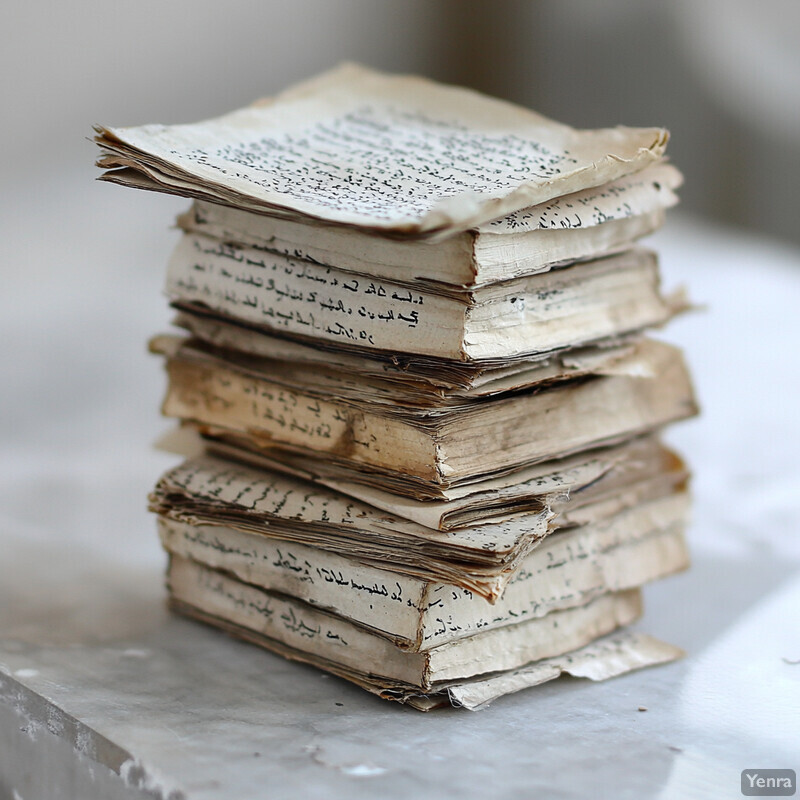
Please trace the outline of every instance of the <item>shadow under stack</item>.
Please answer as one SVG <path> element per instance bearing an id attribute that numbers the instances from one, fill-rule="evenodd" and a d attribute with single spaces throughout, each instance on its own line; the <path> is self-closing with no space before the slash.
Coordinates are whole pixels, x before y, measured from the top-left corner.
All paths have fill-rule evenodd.
<path id="1" fill-rule="evenodd" d="M 169 381 L 163 412 L 182 421 L 172 445 L 189 457 L 159 480 L 150 500 L 170 562 L 167 580 L 173 608 L 276 652 L 318 666 L 382 696 L 426 709 L 449 703 L 470 708 L 565 673 L 597 680 L 677 658 L 681 650 L 625 627 L 641 616 L 640 586 L 686 568 L 687 469 L 657 438 L 663 426 L 697 413 L 689 377 L 679 350 L 644 336 L 685 307 L 684 299 L 660 292 L 657 257 L 634 243 L 660 226 L 682 177 L 664 158 L 667 136 L 660 128 L 577 131 L 506 103 L 452 87 L 345 66 L 229 116 L 194 125 L 96 129 L 104 180 L 195 198 L 178 223 L 184 232 L 168 267 L 167 291 L 181 333 L 157 336 L 150 347 L 165 357 Z"/>

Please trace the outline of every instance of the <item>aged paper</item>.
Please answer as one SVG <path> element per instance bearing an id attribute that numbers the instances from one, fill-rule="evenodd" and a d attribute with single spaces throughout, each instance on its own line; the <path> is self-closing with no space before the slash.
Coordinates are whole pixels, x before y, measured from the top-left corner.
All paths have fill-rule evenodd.
<path id="1" fill-rule="evenodd" d="M 684 487 L 688 477 L 686 466 L 674 452 L 666 448 L 653 436 L 642 437 L 617 446 L 526 467 L 508 474 L 450 488 L 442 492 L 442 499 L 419 499 L 399 495 L 371 482 L 359 483 L 334 465 L 298 454 L 283 453 L 278 461 L 265 453 L 245 452 L 231 444 L 202 439 L 194 426 L 186 424 L 169 432 L 156 443 L 160 449 L 191 459 L 207 452 L 323 486 L 399 517 L 438 530 L 445 531 L 508 519 L 521 513 L 537 512 L 549 506 L 567 524 L 582 524 L 638 503 L 646 498 Z M 605 511 L 598 515 L 598 502 Z M 606 510 L 611 498 L 613 510 Z"/>
<path id="2" fill-rule="evenodd" d="M 634 343 L 562 351 L 488 370 L 476 376 L 472 388 L 456 389 L 430 383 L 387 359 L 378 361 L 353 354 L 349 359 L 330 352 L 318 351 L 301 343 L 264 335 L 263 352 L 268 352 L 268 345 L 276 342 L 275 352 L 268 355 L 255 355 L 241 348 L 230 349 L 227 345 L 236 344 L 236 336 L 214 337 L 209 340 L 162 334 L 150 339 L 149 350 L 172 359 L 179 359 L 209 366 L 231 366 L 255 377 L 268 377 L 270 381 L 292 390 L 335 397 L 345 401 L 384 405 L 389 412 L 399 406 L 423 409 L 441 409 L 466 405 L 471 401 L 534 386 L 538 388 L 590 375 L 617 374 L 624 365 L 617 362 L 634 352 Z M 227 332 L 235 326 L 224 325 L 218 326 Z M 260 335 L 246 331 L 256 340 Z M 243 336 L 245 346 L 250 340 Z"/>
<path id="3" fill-rule="evenodd" d="M 126 182 L 112 170 L 133 167 L 161 189 L 211 199 L 252 210 L 299 215 L 339 223 L 413 234 L 465 230 L 565 194 L 600 185 L 637 171 L 662 158 L 669 135 L 660 128 L 578 131 L 511 104 L 462 89 L 444 86 L 417 77 L 389 76 L 347 63 L 270 99 L 215 120 L 189 125 L 148 125 L 136 128 L 98 128 L 97 140 L 104 152 L 100 165 L 113 171 L 106 178 Z"/>
<path id="4" fill-rule="evenodd" d="M 249 246 L 292 258 L 416 287 L 427 286 L 454 291 L 549 270 L 556 265 L 577 259 L 584 260 L 629 248 L 631 242 L 661 227 L 666 209 L 679 201 L 674 191 L 683 179 L 677 169 L 667 163 L 658 163 L 605 185 L 554 199 L 547 203 L 522 209 L 502 219 L 442 241 L 368 235 L 352 227 L 324 225 L 253 213 L 215 203 L 199 201 L 177 221 L 185 232 L 203 234 L 225 242 Z"/>
<path id="5" fill-rule="evenodd" d="M 323 453 L 340 467 L 356 472 L 380 481 L 393 492 L 418 497 L 442 498 L 440 488 L 469 483 L 540 461 L 560 458 L 587 448 L 612 445 L 697 412 L 681 351 L 655 341 L 645 340 L 619 374 L 559 385 L 537 393 L 521 393 L 496 401 L 475 402 L 470 408 L 420 409 L 398 407 L 389 414 L 387 406 L 332 401 L 303 393 L 230 369 L 214 368 L 179 359 L 169 360 L 170 386 L 163 410 L 166 415 L 194 421 L 204 434 L 255 452 L 285 450 L 310 454 Z M 518 423 L 525 416 L 526 426 Z"/>
<path id="6" fill-rule="evenodd" d="M 181 502 L 207 505 L 209 513 L 217 513 L 222 516 L 236 512 L 261 519 L 282 520 L 304 526 L 333 529 L 342 528 L 363 536 L 388 537 L 403 535 L 450 544 L 455 547 L 470 547 L 486 551 L 486 540 L 493 541 L 497 550 L 514 547 L 521 531 L 538 530 L 538 522 L 499 525 L 449 532 L 437 531 L 372 507 L 335 491 L 303 482 L 288 475 L 254 469 L 230 461 L 202 456 L 187 461 L 163 474 L 155 491 L 155 501 L 179 507 Z M 542 509 L 532 517 L 539 518 Z"/>
<path id="7" fill-rule="evenodd" d="M 372 269 L 393 257 L 400 265 L 412 270 L 412 255 L 424 262 L 434 253 L 441 258 L 453 255 L 440 243 L 379 238 L 371 241 L 357 232 L 344 228 L 328 228 L 262 215 L 215 203 L 197 201 L 191 211 L 179 217 L 179 223 L 185 230 L 203 233 L 227 241 L 260 246 L 285 255 L 348 269 L 346 264 L 334 264 L 331 260 L 337 253 L 357 260 L 356 248 L 367 248 L 372 256 L 365 264 Z M 512 234 L 596 227 L 610 222 L 666 210 L 678 203 L 677 189 L 682 183 L 682 175 L 673 165 L 661 161 L 640 171 L 599 186 L 565 195 L 535 206 L 530 206 L 478 227 L 477 234 Z M 315 240 L 322 236 L 328 247 L 319 251 Z"/>
<path id="8" fill-rule="evenodd" d="M 485 679 L 453 686 L 448 689 L 448 695 L 453 705 L 472 710 L 476 710 L 501 696 L 544 683 L 566 674 L 578 678 L 587 678 L 594 681 L 605 680 L 637 669 L 670 662 L 683 657 L 684 653 L 680 648 L 639 632 L 623 631 L 603 638 L 579 650 L 562 656 L 541 661 L 519 670 Z"/>
<path id="9" fill-rule="evenodd" d="M 476 362 L 506 360 L 583 345 L 640 331 L 646 327 L 664 324 L 675 312 L 659 291 L 658 263 L 654 253 L 640 248 L 582 265 L 579 269 L 560 270 L 488 286 L 457 298 L 358 275 L 249 247 L 231 244 L 200 234 L 185 234 L 176 246 L 168 266 L 166 293 L 174 303 L 203 308 L 281 336 L 316 340 L 337 346 Z"/>
<path id="10" fill-rule="evenodd" d="M 173 597 L 212 616 L 265 636 L 263 644 L 269 648 L 271 640 L 290 647 L 309 658 L 332 662 L 352 674 L 362 673 L 383 679 L 388 687 L 397 683 L 427 691 L 442 683 L 449 683 L 496 671 L 513 669 L 587 645 L 594 639 L 632 622 L 641 615 L 641 597 L 638 589 L 602 595 L 586 605 L 553 612 L 543 617 L 488 631 L 417 653 L 400 649 L 389 640 L 364 627 L 290 597 L 268 592 L 240 581 L 231 576 L 173 555 L 167 580 Z"/>
<path id="11" fill-rule="evenodd" d="M 542 616 L 556 610 L 584 605 L 601 594 L 633 588 L 688 567 L 688 557 L 682 531 L 687 515 L 686 495 L 675 495 L 654 501 L 605 521 L 549 536 L 522 560 L 501 597 L 493 603 L 461 586 L 421 580 L 387 568 L 375 567 L 360 561 L 357 546 L 349 558 L 327 550 L 228 527 L 192 524 L 159 517 L 159 531 L 163 546 L 171 553 L 236 576 L 244 582 L 293 597 L 358 622 L 395 641 L 403 650 L 425 650 L 491 629 Z"/>
<path id="12" fill-rule="evenodd" d="M 199 456 L 164 474 L 151 495 L 151 510 L 179 521 L 230 527 L 295 543 L 324 548 L 340 555 L 355 557 L 366 564 L 394 570 L 413 577 L 456 584 L 494 600 L 500 595 L 518 562 L 549 533 L 547 508 L 504 521 L 447 532 L 437 531 L 379 510 L 325 488 L 308 484 L 284 475 L 255 470 L 227 461 Z"/>
<path id="13" fill-rule="evenodd" d="M 202 304 L 238 319 L 258 324 L 278 333 L 327 340 L 342 345 L 394 350 L 401 341 L 404 350 L 459 359 L 465 321 L 465 305 L 431 293 L 415 291 L 398 284 L 367 278 L 252 248 L 233 245 L 199 234 L 186 234 L 178 243 L 168 265 L 166 292 L 172 299 Z"/>
<path id="14" fill-rule="evenodd" d="M 557 198 L 549 202 L 516 211 L 507 216 L 480 226 L 477 231 L 496 233 L 554 230 L 566 230 L 593 227 L 609 222 L 647 214 L 674 206 L 679 202 L 674 190 L 682 185 L 682 175 L 675 167 L 667 163 L 657 163 L 634 174 L 625 176 L 602 186 L 597 186 Z"/>

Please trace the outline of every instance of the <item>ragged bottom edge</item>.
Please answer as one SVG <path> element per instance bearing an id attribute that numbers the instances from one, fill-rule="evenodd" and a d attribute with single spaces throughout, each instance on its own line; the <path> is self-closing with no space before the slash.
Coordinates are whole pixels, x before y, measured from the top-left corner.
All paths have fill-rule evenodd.
<path id="1" fill-rule="evenodd" d="M 542 684 L 564 675 L 596 681 L 606 680 L 641 668 L 672 662 L 685 654 L 681 649 L 644 633 L 622 630 L 602 637 L 582 648 L 559 656 L 538 661 L 517 669 L 483 676 L 465 681 L 443 684 L 430 693 L 423 693 L 411 686 L 398 684 L 388 685 L 385 679 L 351 670 L 331 661 L 302 652 L 243 627 L 206 613 L 188 604 L 172 599 L 169 606 L 177 612 L 221 629 L 236 637 L 265 648 L 286 658 L 309 664 L 345 679 L 382 698 L 402 703 L 422 711 L 449 706 L 474 710 L 482 708 L 499 697 Z"/>

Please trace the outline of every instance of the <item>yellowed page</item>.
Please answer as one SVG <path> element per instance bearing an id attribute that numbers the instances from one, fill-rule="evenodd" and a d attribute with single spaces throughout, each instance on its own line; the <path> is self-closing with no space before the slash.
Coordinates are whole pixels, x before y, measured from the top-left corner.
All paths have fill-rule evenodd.
<path id="1" fill-rule="evenodd" d="M 682 531 L 687 514 L 685 496 L 676 495 L 619 515 L 611 520 L 550 536 L 523 559 L 502 595 L 494 604 L 463 587 L 413 578 L 395 570 L 372 566 L 360 561 L 357 546 L 350 556 L 224 526 L 190 524 L 159 516 L 158 525 L 162 543 L 169 552 L 236 576 L 246 583 L 294 597 L 370 627 L 409 651 L 424 650 L 485 631 L 587 603 L 602 593 L 632 588 L 683 569 L 689 564 Z"/>
<path id="2" fill-rule="evenodd" d="M 593 227 L 609 222 L 647 214 L 677 205 L 678 198 L 674 191 L 682 185 L 682 174 L 669 163 L 658 163 L 604 185 L 582 190 L 538 205 L 522 209 L 502 218 L 479 226 L 479 233 L 517 233 L 529 231 L 564 230 Z"/>
<path id="3" fill-rule="evenodd" d="M 352 461 L 391 466 L 415 476 L 436 480 L 438 476 L 434 447 L 429 434 L 399 420 L 364 411 L 352 405 L 328 401 L 261 379 L 215 365 L 211 367 L 175 359 L 167 363 L 170 382 L 162 410 L 163 414 L 248 433 L 256 444 L 287 446 L 317 453 L 329 453 Z M 398 451 L 398 442 L 403 442 L 403 451 Z"/>
<path id="4" fill-rule="evenodd" d="M 685 653 L 679 648 L 640 632 L 622 631 L 600 639 L 581 649 L 561 656 L 544 660 L 515 671 L 450 687 L 448 693 L 452 704 L 473 711 L 501 696 L 538 685 L 557 678 L 563 674 L 598 681 L 609 679 L 637 669 L 670 662 L 682 657 Z"/>
<path id="5" fill-rule="evenodd" d="M 586 645 L 595 639 L 635 620 L 641 613 L 641 594 L 636 590 L 604 595 L 584 606 L 554 612 L 544 617 L 485 632 L 420 653 L 404 652 L 388 640 L 343 618 L 313 608 L 295 599 L 267 592 L 222 573 L 179 557 L 172 557 L 168 577 L 169 586 L 175 598 L 217 618 L 256 632 L 267 640 L 273 640 L 317 659 L 328 660 L 352 673 L 363 673 L 384 678 L 389 685 L 395 682 L 429 691 L 436 683 L 451 682 L 497 671 L 518 668 L 532 661 L 555 656 Z"/>
<path id="6" fill-rule="evenodd" d="M 494 578 L 521 557 L 548 533 L 549 511 L 539 510 L 496 524 L 477 525 L 451 532 L 437 531 L 382 511 L 328 489 L 265 470 L 256 470 L 234 462 L 207 457 L 199 457 L 188 460 L 163 475 L 151 496 L 151 510 L 185 521 L 228 526 L 266 536 L 319 547 L 413 575 L 448 577 L 446 565 L 449 560 L 456 574 L 473 571 L 479 576 Z"/>
<path id="7" fill-rule="evenodd" d="M 638 588 L 617 593 L 603 594 L 585 605 L 558 611 L 514 625 L 497 628 L 428 650 L 430 683 L 456 681 L 463 677 L 472 677 L 494 671 L 515 669 L 525 664 L 585 646 L 595 639 L 638 619 L 642 612 L 641 594 Z"/>
<path id="8" fill-rule="evenodd" d="M 200 234 L 185 234 L 176 246 L 168 265 L 166 294 L 174 300 L 202 304 L 236 318 L 279 333 L 325 340 L 336 344 L 395 351 L 400 341 L 404 351 L 461 360 L 465 318 L 465 305 L 429 292 L 425 293 L 386 281 L 364 277 L 253 248 L 228 244 Z"/>
<path id="9" fill-rule="evenodd" d="M 254 210 L 287 212 L 344 224 L 415 234 L 464 230 L 555 197 L 602 184 L 643 168 L 663 156 L 668 136 L 661 128 L 579 131 L 509 103 L 415 77 L 387 75 L 347 63 L 295 87 L 274 98 L 214 120 L 188 125 L 148 125 L 136 128 L 98 128 L 98 141 L 104 149 L 103 167 L 144 165 L 153 179 L 185 191 L 186 183 L 198 186 L 207 197 Z"/>

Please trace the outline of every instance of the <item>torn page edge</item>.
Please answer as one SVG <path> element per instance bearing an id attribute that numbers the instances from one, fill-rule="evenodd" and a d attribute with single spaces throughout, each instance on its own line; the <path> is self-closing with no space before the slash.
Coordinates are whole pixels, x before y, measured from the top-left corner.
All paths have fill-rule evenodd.
<path id="1" fill-rule="evenodd" d="M 604 680 L 646 667 L 673 661 L 686 655 L 679 647 L 661 641 L 647 634 L 627 631 L 605 637 L 585 647 L 562 656 L 544 660 L 515 671 L 480 680 L 449 687 L 447 692 L 452 705 L 472 710 L 481 708 L 499 697 L 547 682 L 566 674 L 576 678 L 587 678 L 594 681 Z"/>

